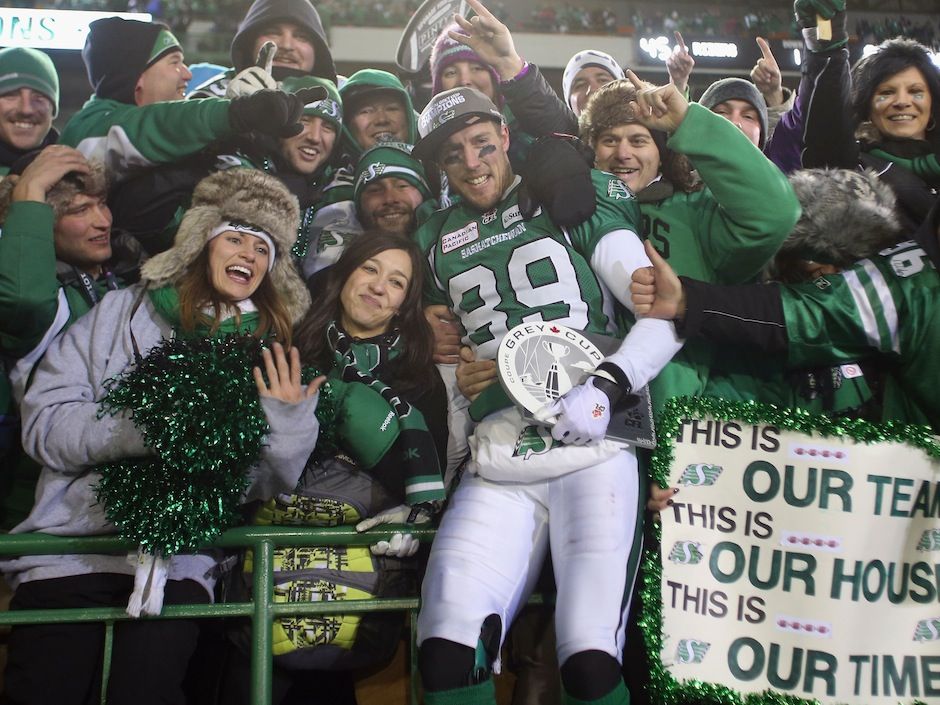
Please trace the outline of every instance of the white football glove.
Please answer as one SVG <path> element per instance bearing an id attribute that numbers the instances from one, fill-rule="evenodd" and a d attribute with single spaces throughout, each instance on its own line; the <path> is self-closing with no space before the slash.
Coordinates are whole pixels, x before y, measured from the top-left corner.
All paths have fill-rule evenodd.
<path id="1" fill-rule="evenodd" d="M 551 433 L 554 439 L 563 443 L 573 445 L 581 445 L 604 438 L 611 418 L 611 403 L 606 393 L 596 388 L 593 383 L 593 377 L 589 377 L 585 382 L 574 387 L 558 400 L 538 410 L 534 415 L 538 420 L 547 422 L 556 417 Z"/>
<path id="2" fill-rule="evenodd" d="M 232 99 L 240 96 L 251 95 L 260 90 L 265 89 L 278 90 L 278 85 L 271 74 L 273 61 L 277 48 L 274 42 L 268 41 L 260 49 L 255 66 L 244 69 L 231 79 L 225 91 L 225 98 Z"/>
<path id="3" fill-rule="evenodd" d="M 364 532 L 382 524 L 394 524 L 409 523 L 420 524 L 428 523 L 432 519 L 432 514 L 422 507 L 413 507 L 406 504 L 402 504 L 380 512 L 374 516 L 360 521 L 355 527 L 357 532 Z M 391 557 L 405 558 L 415 555 L 421 542 L 410 533 L 395 533 L 389 541 L 380 541 L 370 546 L 370 551 L 375 555 L 383 555 Z"/>
<path id="4" fill-rule="evenodd" d="M 380 541 L 370 546 L 370 550 L 373 555 L 403 558 L 407 558 L 413 556 L 417 551 L 420 546 L 420 541 L 409 533 L 395 533 L 389 541 Z"/>

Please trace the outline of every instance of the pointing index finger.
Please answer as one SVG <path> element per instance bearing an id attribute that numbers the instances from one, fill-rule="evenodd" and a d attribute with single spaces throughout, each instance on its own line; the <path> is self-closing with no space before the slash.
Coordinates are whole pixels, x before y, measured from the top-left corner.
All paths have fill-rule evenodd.
<path id="1" fill-rule="evenodd" d="M 776 62 L 769 45 L 765 39 L 761 37 L 757 37 L 756 39 L 764 60 L 776 66 Z"/>
<path id="2" fill-rule="evenodd" d="M 630 80 L 634 87 L 639 91 L 644 90 L 645 86 L 642 81 L 631 69 L 627 69 L 626 74 L 627 79 Z"/>
<path id="3" fill-rule="evenodd" d="M 674 34 L 676 40 L 681 51 L 687 52 L 687 48 L 685 44 L 682 36 L 679 31 L 675 31 Z"/>
<path id="4" fill-rule="evenodd" d="M 277 45 L 272 41 L 266 41 L 262 46 L 257 56 L 256 65 L 261 68 L 267 73 L 271 73 L 274 58 L 277 51 Z"/>

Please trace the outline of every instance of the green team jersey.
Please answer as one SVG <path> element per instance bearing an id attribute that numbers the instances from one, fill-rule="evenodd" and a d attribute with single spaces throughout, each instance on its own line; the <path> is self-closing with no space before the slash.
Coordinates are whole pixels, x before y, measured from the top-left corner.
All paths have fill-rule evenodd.
<path id="1" fill-rule="evenodd" d="M 811 283 L 780 287 L 789 341 L 788 364 L 793 368 L 855 360 L 878 352 L 887 363 L 882 417 L 907 423 L 928 424 L 940 432 L 940 399 L 934 387 L 940 370 L 940 276 L 923 249 L 915 241 L 907 241 L 882 251 L 875 257 L 861 261 L 841 274 L 821 277 Z"/>
<path id="2" fill-rule="evenodd" d="M 606 234 L 619 229 L 639 233 L 639 213 L 632 194 L 617 177 L 597 171 L 591 171 L 597 199 L 597 209 L 590 219 L 571 229 L 558 228 L 541 209 L 530 220 L 524 220 L 518 206 L 519 177 L 494 209 L 484 213 L 463 202 L 434 214 L 414 235 L 428 257 L 431 273 L 428 300 L 451 306 L 465 330 L 464 343 L 475 347 L 477 359 L 494 359 L 502 337 L 514 326 L 526 321 L 556 321 L 577 330 L 603 334 L 615 333 L 614 299 L 589 265 L 596 245 Z"/>

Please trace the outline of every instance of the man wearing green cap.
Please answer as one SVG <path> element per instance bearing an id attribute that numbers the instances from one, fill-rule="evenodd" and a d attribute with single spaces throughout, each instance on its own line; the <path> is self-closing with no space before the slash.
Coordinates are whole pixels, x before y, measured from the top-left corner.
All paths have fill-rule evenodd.
<path id="1" fill-rule="evenodd" d="M 176 161 L 200 151 L 215 140 L 254 131 L 290 138 L 301 130 L 298 122 L 304 103 L 324 95 L 322 88 L 310 89 L 297 96 L 279 91 L 263 90 L 251 95 L 232 99 L 180 100 L 191 75 L 185 64 L 180 43 L 164 25 L 112 17 L 91 22 L 82 55 L 95 94 L 65 127 L 60 141 L 76 148 L 88 157 L 103 161 L 113 184 L 119 183 L 135 170 Z"/>
<path id="2" fill-rule="evenodd" d="M 318 212 L 313 222 L 319 231 L 316 251 L 309 254 L 303 265 L 304 275 L 308 278 L 332 265 L 342 253 L 349 239 L 367 230 L 376 229 L 409 236 L 415 231 L 418 219 L 417 212 L 424 203 L 431 202 L 432 196 L 422 164 L 411 156 L 411 145 L 398 142 L 385 142 L 367 150 L 356 164 L 353 180 L 353 200 L 332 204 Z"/>
<path id="3" fill-rule="evenodd" d="M 10 47 L 0 51 L 0 176 L 7 174 L 10 167 L 19 157 L 28 152 L 55 142 L 59 135 L 52 127 L 52 121 L 58 111 L 59 79 L 51 59 L 44 53 L 33 48 Z"/>

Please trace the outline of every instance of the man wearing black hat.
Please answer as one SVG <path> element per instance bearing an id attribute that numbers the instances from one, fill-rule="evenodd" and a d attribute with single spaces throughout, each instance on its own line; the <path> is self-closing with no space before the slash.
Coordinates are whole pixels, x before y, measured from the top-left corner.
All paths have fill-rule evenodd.
<path id="1" fill-rule="evenodd" d="M 182 101 L 184 87 L 191 75 L 184 62 L 180 43 L 164 25 L 110 17 L 92 22 L 82 55 L 95 94 L 69 122 L 62 133 L 61 142 L 77 148 L 88 157 L 103 161 L 113 183 L 121 182 L 132 170 L 175 161 L 199 151 L 214 140 L 253 130 L 288 138 L 301 131 L 299 120 L 305 102 L 326 96 L 323 89 L 309 89 L 297 96 L 267 89 L 232 100 Z"/>
<path id="2" fill-rule="evenodd" d="M 249 8 L 235 35 L 231 47 L 232 69 L 212 78 L 199 86 L 190 94 L 189 98 L 220 97 L 230 98 L 251 93 L 260 88 L 276 88 L 277 82 L 287 77 L 311 75 L 337 82 L 336 71 L 319 14 L 309 0 L 255 0 Z M 277 47 L 272 59 L 270 72 L 256 64 L 262 46 L 270 41 Z"/>
<path id="3" fill-rule="evenodd" d="M 546 451 L 539 455 L 516 453 L 530 426 L 496 384 L 475 400 L 469 412 L 480 421 L 470 442 L 472 455 L 433 544 L 423 588 L 422 609 L 418 619 L 419 661 L 427 705 L 496 702 L 488 668 L 499 655 L 502 639 L 540 571 L 550 538 L 557 586 L 556 621 L 563 687 L 572 702 L 624 705 L 629 701 L 619 670 L 624 636 L 624 595 L 629 595 L 635 577 L 638 530 L 644 499 L 633 451 L 605 440 L 611 406 L 632 389 L 647 384 L 681 346 L 673 327 L 640 320 L 632 326 L 619 350 L 605 359 L 586 381 L 540 412 L 555 419 Z M 597 334 L 621 333 L 612 317 L 615 299 L 631 310 L 625 280 L 647 260 L 639 236 L 639 213 L 631 193 L 616 176 L 590 171 L 597 209 L 586 222 L 566 228 L 558 227 L 541 208 L 527 217 L 519 202 L 524 180 L 514 174 L 508 158 L 509 136 L 501 114 L 485 94 L 463 86 L 438 94 L 421 114 L 415 156 L 437 162 L 462 201 L 432 215 L 414 236 L 427 252 L 438 301 L 451 307 L 466 331 L 463 343 L 474 347 L 478 359 L 492 359 L 507 330 L 522 322 L 550 322 Z M 561 197 L 578 198 L 576 178 Z"/>

